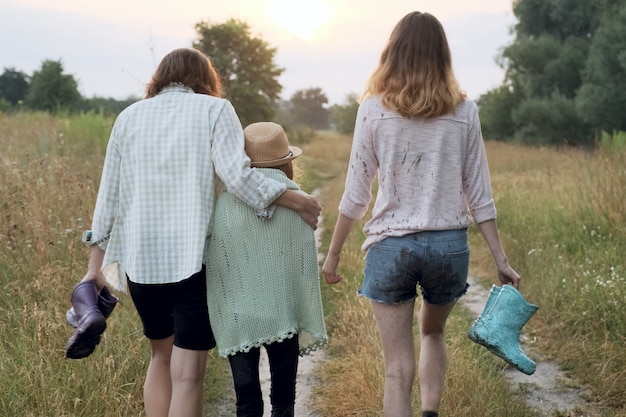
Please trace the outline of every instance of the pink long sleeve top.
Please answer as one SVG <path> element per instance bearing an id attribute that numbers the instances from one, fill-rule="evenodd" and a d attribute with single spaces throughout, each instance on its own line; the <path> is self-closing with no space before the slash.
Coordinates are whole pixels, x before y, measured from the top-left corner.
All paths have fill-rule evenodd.
<path id="1" fill-rule="evenodd" d="M 396 112 L 383 107 L 379 97 L 375 96 L 367 99 L 359 106 L 344 194 L 339 206 L 339 212 L 352 219 L 358 219 L 365 215 L 372 197 L 372 184 L 378 176 L 378 190 L 371 218 L 363 228 L 366 237 L 363 250 L 389 236 L 399 236 L 422 231 L 460 229 L 468 227 L 473 221 L 479 223 L 496 218 L 496 209 L 492 196 L 489 171 L 476 105 L 470 100 L 463 101 L 453 113 L 431 119 L 418 118 L 414 119 L 404 117 Z"/>

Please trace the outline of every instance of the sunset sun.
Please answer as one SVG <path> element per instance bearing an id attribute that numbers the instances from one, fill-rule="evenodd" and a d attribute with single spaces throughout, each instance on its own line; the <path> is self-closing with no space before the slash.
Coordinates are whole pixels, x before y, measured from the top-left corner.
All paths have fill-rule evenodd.
<path id="1" fill-rule="evenodd" d="M 294 0 L 276 0 L 271 3 L 268 8 L 268 13 L 271 19 L 292 35 L 302 39 L 310 39 L 314 38 L 320 28 L 330 20 L 333 15 L 333 11 L 330 5 L 322 0 L 292 1 Z"/>

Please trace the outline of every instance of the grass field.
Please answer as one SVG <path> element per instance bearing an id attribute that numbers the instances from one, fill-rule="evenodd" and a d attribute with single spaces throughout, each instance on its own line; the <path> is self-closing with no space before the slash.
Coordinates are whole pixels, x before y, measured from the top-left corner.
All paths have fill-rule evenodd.
<path id="1" fill-rule="evenodd" d="M 106 143 L 113 120 L 94 115 L 57 118 L 42 114 L 0 115 L 0 285 L 0 385 L 0 416 L 91 416 L 142 416 L 141 391 L 148 358 L 148 345 L 129 297 L 124 295 L 109 321 L 109 327 L 95 353 L 85 360 L 75 361 L 64 359 L 64 347 L 72 329 L 64 322 L 71 289 L 85 272 L 88 253 L 79 241 L 82 231 L 90 226 Z M 570 149 L 529 148 L 494 142 L 486 142 L 502 239 L 511 264 L 523 277 L 522 291 L 528 299 L 542 307 L 525 328 L 544 358 L 556 361 L 576 380 L 590 388 L 593 403 L 575 416 L 626 417 L 626 302 L 625 227 L 626 151 L 623 146 L 606 146 L 593 153 Z M 324 417 L 381 416 L 382 372 L 379 344 L 369 304 L 356 296 L 363 265 L 361 222 L 351 235 L 341 258 L 346 279 L 338 286 L 322 286 L 330 336 L 329 359 L 320 369 L 321 384 L 315 391 L 314 406 Z M 450 363 L 442 416 L 532 416 L 519 395 L 509 389 L 502 373 L 503 363 L 465 337 L 471 316 L 457 308 L 448 325 Z M 305 151 L 298 164 L 303 171 L 305 190 L 320 189 L 324 208 L 322 252 L 327 247 L 341 194 L 350 146 L 350 137 L 320 131 L 313 139 L 301 145 Z M 470 231 L 472 254 L 470 271 L 487 285 L 496 281 L 494 266 L 475 226 Z M 230 384 L 224 361 L 211 354 L 206 391 L 207 403 L 219 397 L 225 384 Z"/>

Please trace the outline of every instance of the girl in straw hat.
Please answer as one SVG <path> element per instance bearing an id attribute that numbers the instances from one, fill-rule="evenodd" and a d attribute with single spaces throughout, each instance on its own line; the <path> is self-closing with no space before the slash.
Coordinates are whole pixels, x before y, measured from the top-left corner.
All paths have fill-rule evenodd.
<path id="1" fill-rule="evenodd" d="M 260 346 L 264 346 L 270 362 L 272 417 L 293 417 L 298 357 L 318 348 L 327 342 L 319 283 L 318 259 L 314 231 L 294 212 L 277 206 L 270 220 L 259 218 L 251 208 L 228 191 L 224 191 L 218 199 L 215 211 L 215 221 L 207 256 L 207 295 L 210 319 L 220 355 L 229 359 L 232 371 L 237 401 L 237 417 L 258 417 L 263 415 L 263 402 L 259 379 Z M 284 183 L 288 189 L 301 192 L 299 187 L 293 180 L 294 169 L 293 160 L 301 154 L 301 148 L 289 145 L 288 139 L 282 127 L 274 123 L 262 122 L 253 124 L 244 129 L 245 148 L 253 166 L 270 178 Z"/>

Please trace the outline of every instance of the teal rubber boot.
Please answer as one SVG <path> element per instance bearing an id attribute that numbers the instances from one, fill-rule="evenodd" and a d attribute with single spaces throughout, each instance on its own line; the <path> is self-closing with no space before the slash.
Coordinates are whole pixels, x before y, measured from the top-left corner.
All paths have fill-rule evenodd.
<path id="1" fill-rule="evenodd" d="M 531 376 L 536 370 L 536 363 L 524 353 L 519 343 L 519 337 L 523 327 L 538 310 L 538 306 L 528 303 L 517 289 L 505 283 L 496 295 L 489 309 L 485 308 L 485 310 L 472 326 L 468 335 L 475 342 L 484 346 L 493 353 L 520 371 Z"/>
<path id="2" fill-rule="evenodd" d="M 482 313 L 475 321 L 468 332 L 468 337 L 474 342 L 482 345 L 497 356 L 502 357 L 504 354 L 497 346 L 493 345 L 487 340 L 481 339 L 477 329 L 485 319 L 493 308 L 496 300 L 502 288 L 496 285 L 492 285 L 484 308 Z"/>
<path id="3" fill-rule="evenodd" d="M 475 321 L 470 328 L 468 333 L 468 337 L 473 341 L 480 344 L 478 337 L 476 333 L 476 328 L 479 322 L 483 320 L 488 314 L 493 307 L 495 301 L 501 289 L 501 287 L 494 285 L 492 285 L 483 311 L 479 317 Z"/>

